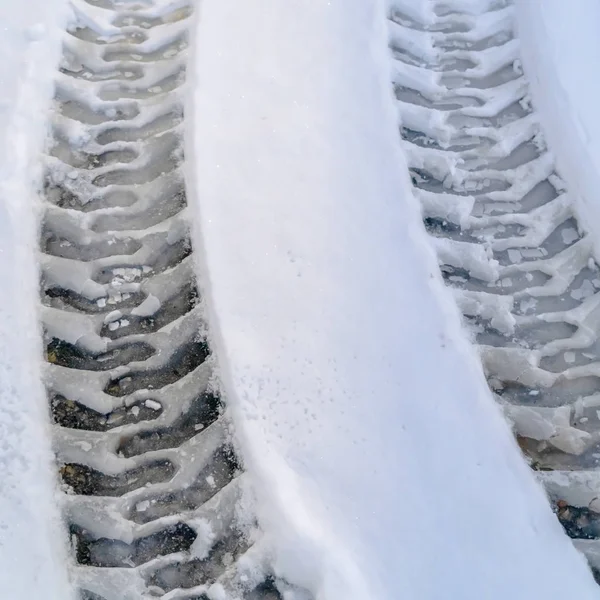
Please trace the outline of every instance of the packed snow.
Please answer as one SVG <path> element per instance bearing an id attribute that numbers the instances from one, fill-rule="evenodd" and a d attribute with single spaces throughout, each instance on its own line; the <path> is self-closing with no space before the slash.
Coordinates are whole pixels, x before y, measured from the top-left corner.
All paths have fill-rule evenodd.
<path id="1" fill-rule="evenodd" d="M 188 177 L 195 204 L 209 322 L 240 445 L 253 483 L 255 507 L 273 553 L 277 574 L 324 600 L 419 598 L 596 598 L 599 593 L 585 563 L 560 528 L 543 493 L 523 459 L 485 383 L 478 359 L 465 337 L 452 296 L 443 285 L 433 251 L 423 229 L 400 147 L 392 91 L 383 1 L 337 0 L 325 3 L 258 1 L 252 3 L 205 0 L 199 12 L 193 72 L 195 83 L 188 110 L 195 122 L 188 141 Z"/>
<path id="2" fill-rule="evenodd" d="M 48 406 L 41 380 L 41 333 L 38 322 L 38 294 L 36 186 L 41 177 L 40 153 L 46 137 L 46 116 L 53 93 L 53 77 L 60 55 L 60 41 L 66 18 L 66 3 L 61 0 L 35 0 L 25 3 L 1 2 L 0 20 L 2 24 L 0 74 L 2 97 L 0 101 L 0 279 L 0 498 L 0 597 L 8 599 L 44 598 L 50 600 L 68 600 L 74 596 L 68 581 L 67 568 L 66 532 L 61 521 L 55 496 L 56 472 L 50 447 Z"/>

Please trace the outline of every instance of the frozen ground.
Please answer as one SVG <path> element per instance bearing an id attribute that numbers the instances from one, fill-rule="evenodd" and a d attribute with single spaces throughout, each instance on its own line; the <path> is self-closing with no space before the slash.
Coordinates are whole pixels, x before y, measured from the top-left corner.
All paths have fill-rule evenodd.
<path id="1" fill-rule="evenodd" d="M 50 600 L 68 600 L 72 596 L 67 582 L 66 533 L 59 522 L 54 492 L 55 481 L 49 442 L 46 397 L 40 381 L 41 355 L 40 334 L 36 319 L 38 275 L 34 249 L 37 243 L 34 182 L 39 176 L 39 154 L 45 139 L 46 112 L 52 95 L 52 75 L 58 62 L 64 3 L 60 1 L 36 0 L 28 3 L 1 2 L 0 75 L 0 282 L 0 419 L 0 597 L 8 599 L 44 598 Z"/>
<path id="2" fill-rule="evenodd" d="M 383 3 L 340 0 L 320 4 L 291 1 L 283 7 L 272 0 L 229 5 L 213 0 L 203 3 L 196 39 L 195 92 L 189 106 L 196 120 L 188 154 L 191 182 L 195 183 L 199 231 L 205 255 L 204 270 L 214 342 L 243 453 L 252 476 L 262 525 L 272 539 L 279 574 L 315 592 L 318 598 L 522 598 L 597 597 L 598 592 L 584 562 L 561 531 L 540 488 L 535 483 L 487 389 L 476 360 L 463 335 L 454 305 L 443 285 L 410 190 L 397 137 L 386 50 Z"/>

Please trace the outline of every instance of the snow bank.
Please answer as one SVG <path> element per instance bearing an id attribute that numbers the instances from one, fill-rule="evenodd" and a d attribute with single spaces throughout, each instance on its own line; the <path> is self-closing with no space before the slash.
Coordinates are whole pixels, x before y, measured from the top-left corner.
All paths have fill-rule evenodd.
<path id="1" fill-rule="evenodd" d="M 576 205 L 581 216 L 580 224 L 600 242 L 600 195 L 598 184 L 600 173 L 600 111 L 598 107 L 600 96 L 600 80 L 593 71 L 600 57 L 600 39 L 597 26 L 600 21 L 600 4 L 595 0 L 577 0 L 573 2 L 562 0 L 516 0 L 517 23 L 523 64 L 531 89 L 534 105 L 539 113 L 545 137 L 556 158 L 560 174 L 566 181 L 568 189 L 577 199 Z"/>
<path id="2" fill-rule="evenodd" d="M 195 62 L 188 76 L 195 81 L 188 112 L 193 122 L 188 141 L 190 197 L 194 196 L 205 290 L 217 354 L 247 467 L 254 482 L 260 520 L 274 547 L 278 574 L 310 589 L 322 600 L 474 599 L 597 598 L 598 592 L 584 561 L 566 538 L 523 460 L 489 392 L 470 344 L 465 339 L 456 308 L 443 284 L 411 191 L 400 147 L 390 84 L 383 3 L 375 0 L 332 0 L 325 2 L 263 0 L 245 1 L 203 0 L 196 33 Z"/>
<path id="3" fill-rule="evenodd" d="M 0 400 L 0 597 L 13 600 L 40 598 L 51 600 L 67 600 L 73 596 L 67 578 L 66 542 L 56 502 L 53 459 L 51 451 L 47 401 L 41 381 L 41 350 L 37 311 L 38 301 L 38 271 L 36 263 L 37 229 L 35 184 L 41 177 L 40 153 L 45 140 L 48 105 L 52 97 L 52 81 L 60 55 L 60 26 L 66 14 L 63 0 L 32 0 L 18 3 L 6 0 L 0 3 L 0 21 L 2 28 L 0 41 L 0 212 Z"/>

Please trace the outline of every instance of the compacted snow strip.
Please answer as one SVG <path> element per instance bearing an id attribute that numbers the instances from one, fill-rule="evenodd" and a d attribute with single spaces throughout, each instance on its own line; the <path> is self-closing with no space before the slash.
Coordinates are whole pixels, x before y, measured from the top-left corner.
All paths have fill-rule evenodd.
<path id="1" fill-rule="evenodd" d="M 210 326 L 240 445 L 253 483 L 258 514 L 272 548 L 276 573 L 325 600 L 479 598 L 596 598 L 598 592 L 583 558 L 576 552 L 553 515 L 544 494 L 527 467 L 485 383 L 478 361 L 465 337 L 450 291 L 445 289 L 411 189 L 395 123 L 383 2 L 358 0 L 227 2 L 205 0 L 198 14 L 194 64 L 188 75 L 196 79 L 187 114 L 194 126 L 188 137 L 189 190 L 194 196 Z"/>
<path id="2" fill-rule="evenodd" d="M 520 53 L 529 81 L 534 104 L 550 147 L 556 156 L 557 166 L 569 189 L 576 199 L 575 207 L 581 216 L 580 225 L 595 236 L 596 247 L 600 247 L 600 202 L 598 196 L 598 184 L 600 169 L 600 112 L 597 107 L 600 96 L 600 81 L 594 71 L 600 57 L 600 39 L 597 34 L 597 25 L 600 19 L 600 4 L 595 0 L 578 0 L 572 3 L 561 0 L 515 0 L 516 21 L 520 42 Z"/>
<path id="3" fill-rule="evenodd" d="M 74 597 L 67 576 L 66 532 L 60 520 L 56 496 L 46 397 L 41 381 L 41 332 L 38 325 L 37 302 L 38 273 L 34 249 L 37 244 L 36 187 L 41 179 L 40 152 L 46 140 L 47 111 L 53 94 L 52 77 L 59 59 L 66 4 L 61 0 L 33 0 L 25 3 L 3 2 L 0 6 L 1 34 L 0 39 L 0 230 L 0 597 L 7 599 L 43 598 L 49 600 L 67 600 Z"/>

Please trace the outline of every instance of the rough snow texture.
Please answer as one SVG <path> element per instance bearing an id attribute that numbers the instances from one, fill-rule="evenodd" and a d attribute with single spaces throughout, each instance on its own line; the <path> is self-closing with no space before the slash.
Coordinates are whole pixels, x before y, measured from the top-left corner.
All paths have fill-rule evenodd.
<path id="1" fill-rule="evenodd" d="M 257 500 L 258 514 L 274 552 L 277 574 L 310 589 L 320 600 L 479 598 L 597 598 L 597 590 L 584 561 L 566 538 L 522 458 L 486 386 L 479 364 L 465 338 L 449 291 L 444 288 L 411 191 L 397 133 L 395 109 L 391 95 L 385 7 L 379 1 L 339 0 L 317 2 L 258 0 L 252 3 L 204 0 L 196 34 L 195 92 L 189 103 L 195 125 L 188 144 L 189 186 L 195 193 L 213 340 Z M 406 1 L 401 6 L 418 18 L 429 4 Z M 461 258 L 450 244 L 440 250 Z M 457 202 L 456 215 L 469 214 Z"/>
<path id="2" fill-rule="evenodd" d="M 41 341 L 36 307 L 38 276 L 34 250 L 36 242 L 36 185 L 41 179 L 39 153 L 45 140 L 46 113 L 52 94 L 52 74 L 58 63 L 62 22 L 66 14 L 62 0 L 36 0 L 28 3 L 1 2 L 0 7 L 1 36 L 0 43 L 0 80 L 2 91 L 0 106 L 0 282 L 0 512 L 0 597 L 8 599 L 43 598 L 49 600 L 67 600 L 72 597 L 66 570 L 66 533 L 59 522 L 53 474 L 46 397 L 40 381 Z"/>

